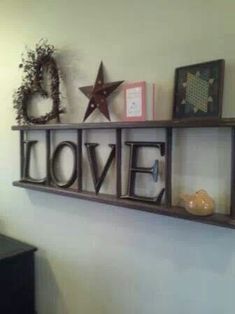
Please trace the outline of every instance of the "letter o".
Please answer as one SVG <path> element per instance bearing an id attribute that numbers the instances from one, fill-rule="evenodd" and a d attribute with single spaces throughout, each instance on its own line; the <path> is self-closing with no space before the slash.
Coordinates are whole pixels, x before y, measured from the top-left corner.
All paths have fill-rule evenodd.
<path id="1" fill-rule="evenodd" d="M 67 188 L 69 187 L 75 182 L 77 174 L 77 168 L 76 170 L 77 161 L 77 149 L 75 143 L 74 143 L 70 141 L 64 141 L 59 144 L 58 144 L 53 153 L 50 164 L 50 168 L 51 178 L 54 184 L 59 187 L 63 188 Z M 60 183 L 57 176 L 55 169 L 55 163 L 61 151 L 66 147 L 70 148 L 73 154 L 73 168 L 72 173 L 69 179 L 64 183 Z"/>

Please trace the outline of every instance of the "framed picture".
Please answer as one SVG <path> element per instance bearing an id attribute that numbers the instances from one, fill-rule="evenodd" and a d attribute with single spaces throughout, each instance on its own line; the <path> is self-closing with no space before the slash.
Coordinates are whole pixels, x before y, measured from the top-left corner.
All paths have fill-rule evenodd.
<path id="1" fill-rule="evenodd" d="M 175 72 L 175 85 L 174 94 L 173 115 L 173 119 L 180 119 L 215 118 L 220 118 L 222 114 L 223 80 L 224 82 L 224 65 L 225 63 L 223 59 L 209 62 L 191 65 L 177 68 Z"/>
<path id="2" fill-rule="evenodd" d="M 142 81 L 143 82 L 129 83 L 125 84 L 124 88 L 125 106 L 125 113 L 124 120 L 127 121 L 142 121 L 146 120 L 146 82 Z"/>

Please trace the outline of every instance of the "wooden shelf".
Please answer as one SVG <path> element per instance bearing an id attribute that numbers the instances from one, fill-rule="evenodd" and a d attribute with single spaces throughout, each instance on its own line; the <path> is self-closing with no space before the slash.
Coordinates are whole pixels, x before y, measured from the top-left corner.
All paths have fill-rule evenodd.
<path id="1" fill-rule="evenodd" d="M 20 125 L 12 126 L 12 130 L 71 130 L 76 129 L 74 130 L 81 129 L 117 129 L 146 128 L 199 128 L 203 127 L 207 128 L 216 127 L 235 127 L 235 118 L 224 118 L 220 119 L 211 119 L 185 120 L 187 121 L 181 120 L 167 120 L 151 121 L 129 122 L 114 122 L 92 123 L 83 123 L 57 124 L 35 125 Z"/>
<path id="2" fill-rule="evenodd" d="M 77 149 L 78 157 L 77 170 L 78 176 L 82 179 L 82 130 L 94 130 L 99 129 L 112 130 L 116 130 L 116 143 L 117 147 L 116 156 L 116 195 L 97 194 L 90 192 L 79 191 L 75 189 L 65 188 L 29 183 L 21 180 L 13 182 L 13 186 L 39 191 L 57 194 L 63 196 L 67 196 L 106 204 L 155 213 L 162 215 L 199 222 L 206 224 L 215 225 L 235 229 L 235 136 L 235 118 L 224 118 L 218 119 L 178 120 L 167 120 L 134 122 L 115 122 L 93 123 L 50 124 L 42 125 L 32 125 L 12 126 L 12 130 L 16 130 L 20 131 L 20 152 L 21 178 L 24 178 L 23 174 L 25 158 L 24 144 L 25 132 L 30 131 L 45 130 L 46 138 L 46 151 L 47 173 L 48 182 L 50 182 L 51 135 L 51 131 L 62 130 L 76 130 L 78 138 Z M 172 133 L 174 128 L 231 128 L 231 134 L 230 138 L 232 146 L 231 169 L 231 192 L 230 215 L 216 214 L 206 217 L 200 217 L 192 215 L 187 212 L 181 207 L 171 206 L 172 190 Z M 165 201 L 166 205 L 159 206 L 149 202 L 130 200 L 120 197 L 121 185 L 121 166 L 122 158 L 121 154 L 122 132 L 123 129 L 138 129 L 140 128 L 144 129 L 153 128 L 161 128 L 165 129 L 166 135 L 165 178 L 166 176 L 165 193 Z"/>
<path id="3" fill-rule="evenodd" d="M 23 182 L 24 181 L 15 181 L 12 185 L 19 187 L 38 191 L 52 193 L 63 196 L 68 196 L 85 200 L 112 205 L 115 206 L 130 208 L 162 215 L 194 221 L 202 223 L 211 225 L 215 225 L 223 227 L 235 229 L 235 220 L 231 219 L 230 215 L 219 214 L 215 214 L 210 216 L 204 217 L 200 217 L 192 215 L 185 211 L 183 208 L 174 206 L 170 207 L 166 207 L 163 205 L 159 206 L 149 203 L 139 201 L 135 201 L 116 197 L 112 195 L 102 194 L 97 194 L 90 192 L 79 192 L 74 189 L 63 189 L 55 187 L 41 185 Z"/>

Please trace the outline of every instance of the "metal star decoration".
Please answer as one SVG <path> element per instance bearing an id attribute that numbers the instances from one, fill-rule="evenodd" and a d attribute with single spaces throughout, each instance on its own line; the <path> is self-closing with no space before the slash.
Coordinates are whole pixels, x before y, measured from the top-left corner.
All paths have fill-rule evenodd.
<path id="1" fill-rule="evenodd" d="M 118 86 L 124 82 L 125 81 L 119 81 L 107 83 L 104 83 L 103 64 L 101 61 L 99 68 L 95 83 L 93 86 L 87 86 L 79 88 L 82 92 L 83 94 L 89 98 L 89 102 L 84 117 L 83 121 L 85 121 L 94 110 L 97 109 L 109 120 L 110 120 L 110 115 L 109 115 L 107 98 Z"/>

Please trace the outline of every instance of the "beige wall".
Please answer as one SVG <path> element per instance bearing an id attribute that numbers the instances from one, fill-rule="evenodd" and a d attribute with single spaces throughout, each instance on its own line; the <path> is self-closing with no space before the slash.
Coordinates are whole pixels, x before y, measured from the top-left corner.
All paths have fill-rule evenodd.
<path id="1" fill-rule="evenodd" d="M 170 118 L 174 70 L 176 66 L 222 58 L 226 59 L 225 89 L 223 115 L 229 117 L 234 115 L 235 49 L 235 26 L 234 17 L 235 3 L 231 1 L 206 0 L 190 1 L 179 0 L 115 1 L 102 0 L 98 1 L 51 1 L 1 0 L 0 5 L 0 122 L 0 231 L 38 246 L 37 261 L 37 304 L 39 314 L 151 314 L 155 313 L 168 314 L 213 314 L 233 314 L 234 268 L 235 250 L 234 231 L 192 223 L 140 212 L 14 188 L 10 183 L 19 177 L 18 144 L 18 134 L 9 129 L 16 122 L 12 102 L 12 92 L 20 85 L 21 75 L 18 65 L 25 45 L 32 47 L 41 38 L 46 38 L 58 48 L 57 58 L 63 78 L 63 102 L 67 108 L 67 114 L 63 116 L 63 122 L 81 122 L 87 102 L 78 90 L 78 86 L 93 83 L 100 60 L 104 61 L 108 80 L 117 80 L 157 82 L 158 90 L 157 114 L 159 119 Z M 228 130 L 189 130 L 176 132 L 174 170 L 175 202 L 180 191 L 191 191 L 204 187 L 216 198 L 217 210 L 229 208 L 229 151 Z M 123 105 L 121 93 L 110 106 L 113 120 L 118 119 Z M 130 133 L 128 138 L 154 138 L 155 133 L 149 132 Z M 101 133 L 102 143 L 111 142 L 113 137 Z M 89 139 L 95 139 L 97 134 L 88 134 Z M 94 121 L 104 121 L 98 114 Z"/>

